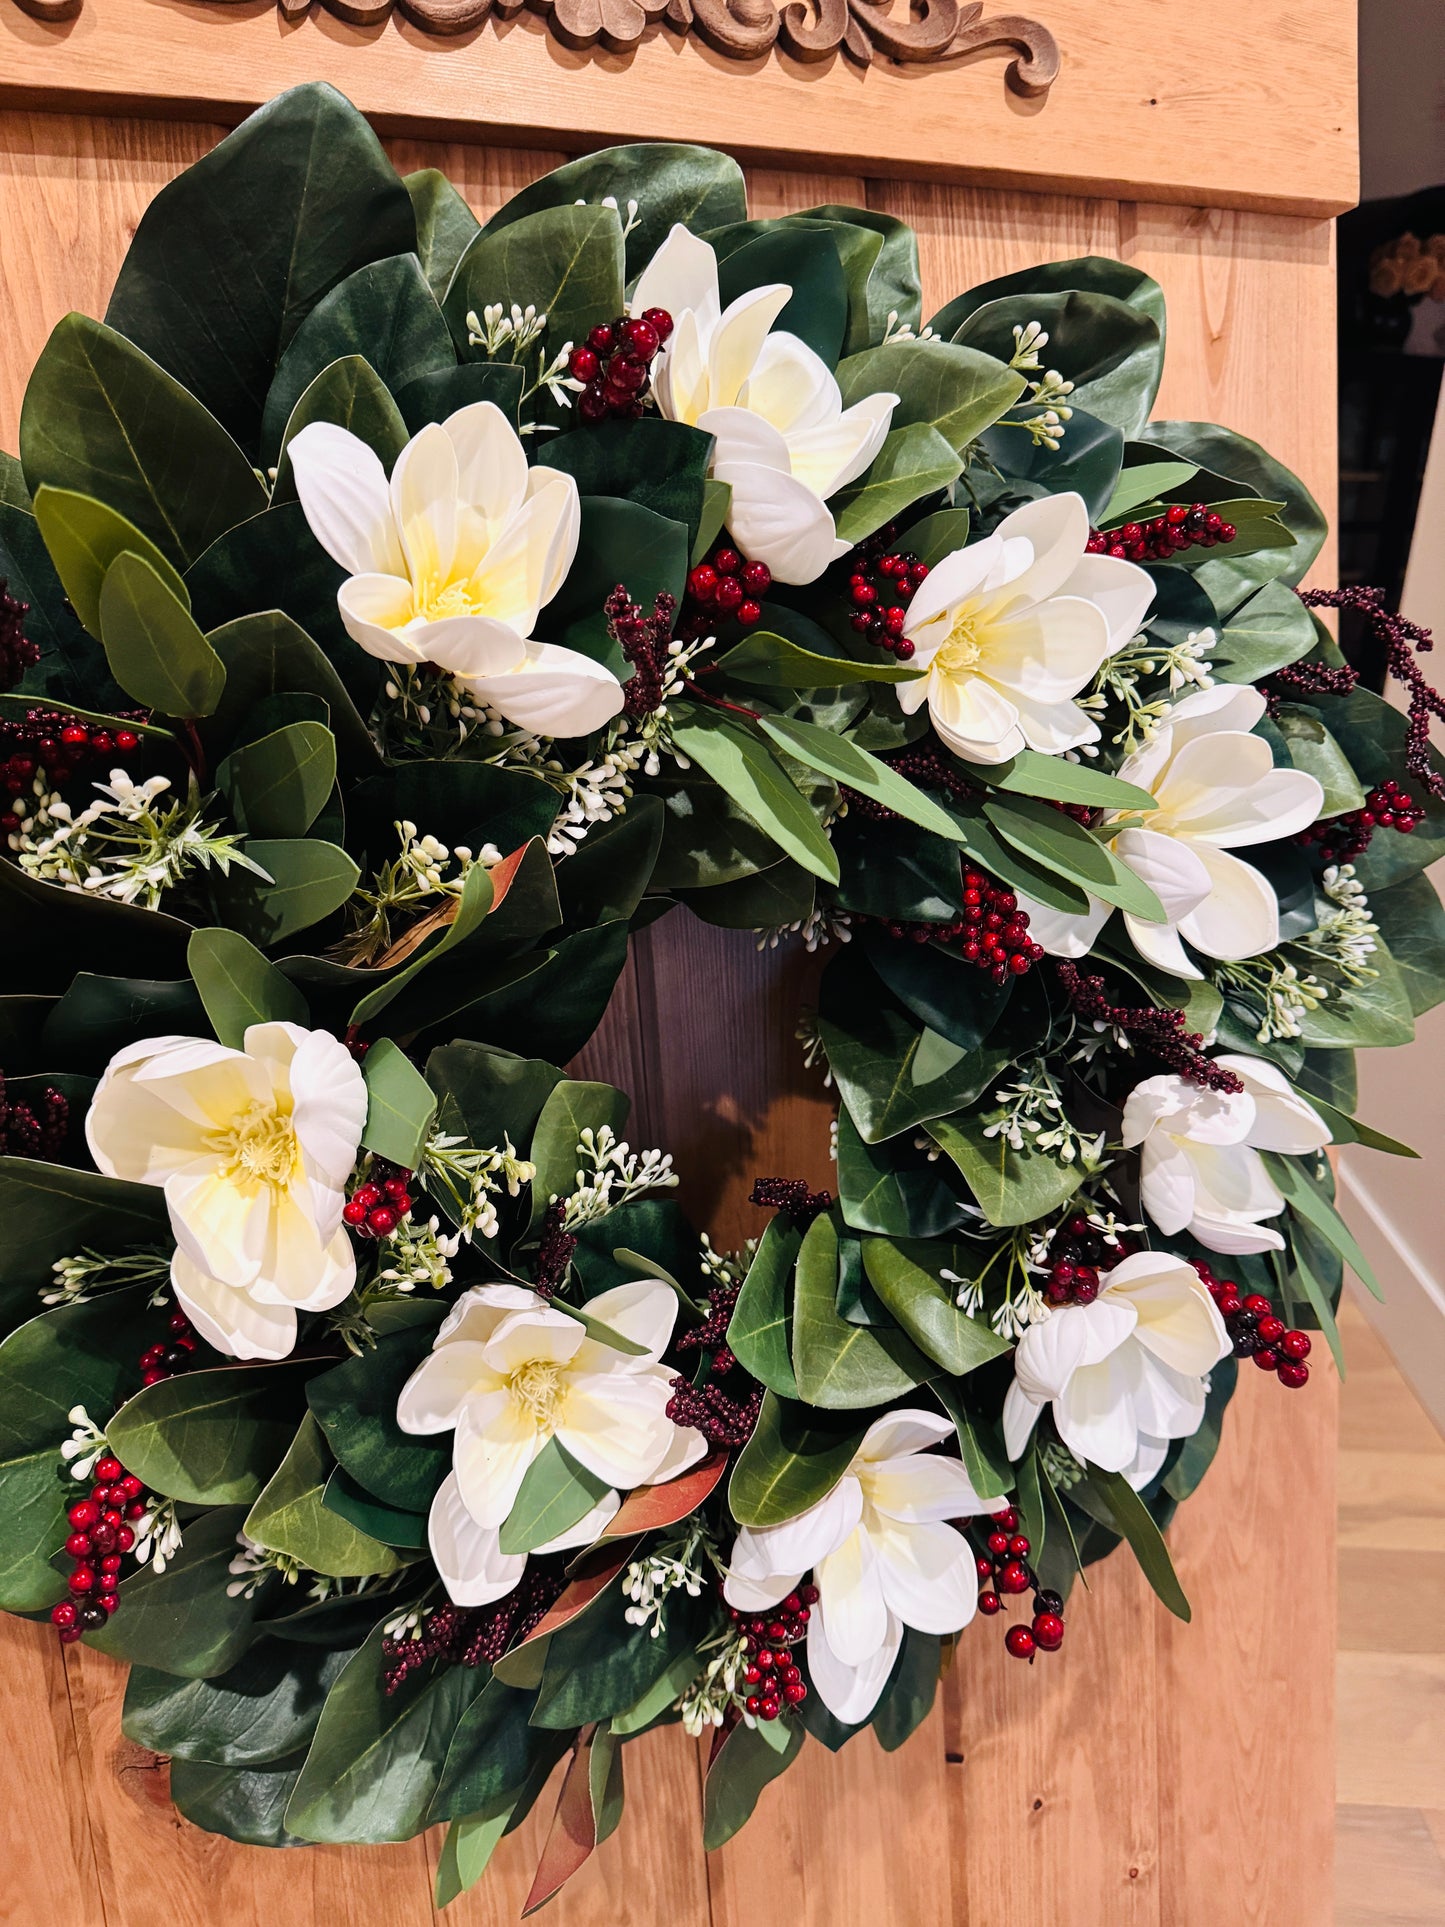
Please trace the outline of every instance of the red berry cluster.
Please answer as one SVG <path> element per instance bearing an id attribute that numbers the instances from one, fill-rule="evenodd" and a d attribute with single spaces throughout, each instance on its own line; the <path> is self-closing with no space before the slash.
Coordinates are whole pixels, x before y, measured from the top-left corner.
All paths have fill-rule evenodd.
<path id="1" fill-rule="evenodd" d="M 1191 505 L 1174 504 L 1159 516 L 1145 523 L 1131 522 L 1109 532 L 1091 531 L 1087 552 L 1140 563 L 1165 561 L 1194 547 L 1212 548 L 1234 541 L 1238 530 L 1202 502 Z"/>
<path id="2" fill-rule="evenodd" d="M 565 1281 L 578 1241 L 577 1236 L 565 1228 L 565 1202 L 560 1199 L 552 1199 L 543 1217 L 534 1269 L 534 1289 L 543 1297 L 550 1300 Z"/>
<path id="3" fill-rule="evenodd" d="M 891 524 L 855 549 L 849 560 L 848 598 L 852 606 L 851 626 L 859 635 L 904 661 L 914 656 L 914 644 L 903 634 L 909 603 L 930 569 L 912 552 L 896 552 L 889 546 L 897 534 Z"/>
<path id="4" fill-rule="evenodd" d="M 749 1203 L 785 1213 L 798 1229 L 807 1229 L 815 1218 L 831 1208 L 833 1198 L 827 1190 L 813 1191 L 804 1178 L 767 1177 L 757 1179 L 749 1195 Z"/>
<path id="5" fill-rule="evenodd" d="M 70 1105 L 63 1093 L 51 1086 L 46 1086 L 39 1100 L 39 1111 L 29 1103 L 9 1098 L 4 1074 L 0 1071 L 0 1154 L 55 1162 L 61 1154 L 69 1132 Z"/>
<path id="6" fill-rule="evenodd" d="M 353 1191 L 342 1211 L 343 1221 L 361 1238 L 375 1240 L 389 1236 L 401 1221 L 409 1217 L 414 1204 L 408 1186 L 412 1174 L 410 1170 L 377 1158 L 372 1163 L 369 1173 Z"/>
<path id="7" fill-rule="evenodd" d="M 673 1377 L 666 1415 L 676 1425 L 699 1430 L 712 1446 L 736 1451 L 746 1444 L 755 1428 L 761 1405 L 762 1388 L 739 1364 L 728 1343 L 728 1330 L 740 1289 L 740 1282 L 715 1285 L 709 1290 L 707 1316 L 703 1323 L 677 1335 L 677 1352 L 697 1351 L 706 1369 L 693 1381 L 680 1374 Z M 731 1389 L 726 1390 L 716 1381 L 729 1378 Z"/>
<path id="8" fill-rule="evenodd" d="M 448 1603 L 427 1613 L 416 1636 L 382 1637 L 383 1689 L 393 1695 L 413 1672 L 433 1660 L 470 1667 L 493 1665 L 511 1645 L 520 1642 L 535 1628 L 563 1591 L 566 1581 L 560 1562 L 530 1558 L 518 1586 L 494 1604 L 478 1608 L 464 1608 Z"/>
<path id="9" fill-rule="evenodd" d="M 1024 975 L 1045 956 L 1043 948 L 1028 936 L 1029 915 L 1018 907 L 1015 891 L 994 881 L 986 873 L 968 868 L 963 871 L 963 916 L 945 924 L 920 923 L 881 918 L 878 925 L 891 937 L 922 943 L 933 941 L 954 949 L 966 961 L 989 973 L 994 982 L 1001 985 L 1008 977 Z"/>
<path id="10" fill-rule="evenodd" d="M 751 1690 L 744 1699 L 748 1714 L 763 1721 L 777 1720 L 785 1706 L 794 1707 L 805 1701 L 809 1692 L 791 1649 L 805 1639 L 811 1611 L 819 1596 L 816 1586 L 805 1583 L 767 1613 L 749 1616 L 730 1606 L 729 1615 L 743 1638 L 748 1658 L 743 1681 Z"/>
<path id="11" fill-rule="evenodd" d="M 72 1597 L 54 1606 L 50 1616 L 64 1644 L 74 1643 L 85 1633 L 101 1629 L 119 1605 L 119 1585 L 123 1556 L 132 1550 L 136 1537 L 131 1523 L 145 1516 L 143 1481 L 127 1471 L 113 1455 L 105 1454 L 96 1462 L 91 1495 L 68 1508 L 71 1531 L 63 1550 L 75 1563 L 67 1584 Z"/>
<path id="12" fill-rule="evenodd" d="M 1387 828 L 1409 835 L 1423 819 L 1425 812 L 1396 781 L 1390 779 L 1370 791 L 1363 809 L 1352 811 L 1315 823 L 1297 834 L 1296 841 L 1318 847 L 1328 863 L 1351 863 L 1368 849 L 1376 829 Z"/>
<path id="13" fill-rule="evenodd" d="M 1115 1028 L 1189 1082 L 1218 1092 L 1239 1093 L 1244 1087 L 1241 1079 L 1206 1056 L 1204 1035 L 1187 1031 L 1183 1010 L 1113 1004 L 1103 976 L 1083 973 L 1072 960 L 1056 960 L 1057 975 L 1075 1011 L 1086 1020 Z"/>
<path id="14" fill-rule="evenodd" d="M 1261 1370 L 1274 1371 L 1283 1385 L 1294 1390 L 1303 1387 L 1309 1380 L 1308 1357 L 1313 1346 L 1306 1332 L 1289 1328 L 1277 1315 L 1270 1299 L 1259 1292 L 1242 1296 L 1236 1283 L 1218 1278 L 1206 1262 L 1195 1260 L 1194 1267 L 1209 1290 L 1225 1322 L 1236 1358 L 1251 1357 Z"/>
<path id="15" fill-rule="evenodd" d="M 1003 1609 L 1003 1598 L 1034 1590 L 1032 1627 L 1016 1623 L 1005 1636 L 1005 1648 L 1011 1656 L 1032 1660 L 1037 1650 L 1056 1651 L 1064 1641 L 1063 1601 L 1058 1593 L 1038 1586 L 1037 1576 L 1029 1563 L 1030 1541 L 1018 1531 L 1020 1516 L 1013 1507 L 991 1516 L 985 1551 L 977 1555 L 976 1569 L 980 1584 L 978 1610 L 986 1616 L 995 1616 Z"/>
<path id="16" fill-rule="evenodd" d="M 1100 1267 L 1109 1270 L 1135 1247 L 1126 1240 L 1108 1238 L 1093 1229 L 1084 1214 L 1074 1214 L 1056 1231 L 1050 1243 L 1044 1292 L 1050 1303 L 1057 1306 L 1072 1304 L 1088 1305 L 1096 1299 L 1101 1288 Z"/>
<path id="17" fill-rule="evenodd" d="M 763 615 L 761 600 L 772 585 L 772 575 L 766 563 L 745 559 L 736 548 L 724 543 L 690 571 L 678 634 L 687 642 L 713 632 L 721 620 L 733 620 L 746 630 L 756 627 Z"/>
<path id="18" fill-rule="evenodd" d="M 651 615 L 644 615 L 641 606 L 631 599 L 624 584 L 616 585 L 602 605 L 609 635 L 633 669 L 633 675 L 623 684 L 624 714 L 634 721 L 657 710 L 663 702 L 677 601 L 668 591 L 656 594 Z"/>
<path id="19" fill-rule="evenodd" d="M 52 788 L 74 777 L 89 765 L 101 763 L 107 770 L 138 747 L 140 739 L 134 730 L 124 727 L 111 728 L 84 722 L 69 713 L 41 707 L 29 710 L 23 718 L 5 718 L 0 727 L 0 792 L 17 797 L 30 788 L 38 772 Z M 20 828 L 20 819 L 11 811 L 0 816 L 0 831 L 11 834 Z"/>
<path id="20" fill-rule="evenodd" d="M 0 689 L 9 689 L 19 682 L 25 671 L 40 661 L 40 647 L 24 634 L 24 622 L 30 606 L 9 595 L 7 579 L 0 578 Z"/>
<path id="21" fill-rule="evenodd" d="M 642 394 L 649 381 L 652 362 L 673 331 L 672 315 L 660 308 L 648 308 L 641 317 L 623 317 L 592 327 L 585 344 L 573 349 L 568 362 L 568 374 L 585 384 L 577 405 L 582 421 L 594 424 L 610 417 L 636 418 L 643 413 Z"/>
<path id="22" fill-rule="evenodd" d="M 178 1309 L 171 1314 L 168 1322 L 169 1340 L 154 1344 L 140 1355 L 138 1362 L 143 1384 L 148 1386 L 190 1369 L 197 1340 L 189 1320 L 184 1312 Z"/>

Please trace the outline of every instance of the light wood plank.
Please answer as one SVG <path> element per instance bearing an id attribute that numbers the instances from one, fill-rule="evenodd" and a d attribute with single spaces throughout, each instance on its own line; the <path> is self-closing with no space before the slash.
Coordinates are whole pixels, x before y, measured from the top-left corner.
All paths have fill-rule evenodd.
<path id="1" fill-rule="evenodd" d="M 705 140 L 757 158 L 856 173 L 886 154 L 889 172 L 1030 188 L 1068 179 L 1078 191 L 1129 195 L 1145 184 L 1152 199 L 1332 214 L 1357 198 L 1353 7 L 1348 0 L 1217 0 L 1205 26 L 1162 21 L 1155 0 L 1115 0 L 1102 22 L 1096 0 L 1036 0 L 1035 9 L 1063 46 L 1064 70 L 1047 100 L 1022 101 L 1004 88 L 1002 56 L 979 54 L 940 69 L 882 63 L 863 73 L 839 57 L 805 66 L 779 56 L 742 65 L 655 28 L 629 56 L 568 52 L 532 14 L 446 42 L 416 31 L 399 14 L 381 28 L 351 28 L 327 13 L 289 26 L 266 4 L 220 10 L 172 0 L 89 0 L 77 21 L 48 27 L 7 5 L 0 12 L 0 95 L 24 105 L 145 112 L 158 99 L 177 117 L 232 119 L 290 84 L 326 78 L 387 125 L 512 144 L 591 147 L 626 138 Z"/>
<path id="2" fill-rule="evenodd" d="M 1415 1654 L 1343 1652 L 1337 1663 L 1338 1749 L 1337 1795 L 1340 1803 L 1445 1808 L 1445 1751 L 1440 1744 L 1445 1728 L 1445 1653 Z"/>
<path id="3" fill-rule="evenodd" d="M 1445 1866 L 1426 1816 L 1417 1810 L 1388 1807 L 1344 1806 L 1339 1810 L 1336 1855 L 1335 1927 L 1438 1927 L 1445 1902 Z"/>

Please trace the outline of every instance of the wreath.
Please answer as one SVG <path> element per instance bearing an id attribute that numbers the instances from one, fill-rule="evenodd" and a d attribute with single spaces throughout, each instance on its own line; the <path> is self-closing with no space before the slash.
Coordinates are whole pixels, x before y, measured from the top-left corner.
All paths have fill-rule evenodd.
<path id="1" fill-rule="evenodd" d="M 1347 1264 L 1373 1281 L 1333 1203 L 1327 1144 L 1406 1149 L 1353 1117 L 1353 1048 L 1403 1043 L 1444 992 L 1445 923 L 1425 867 L 1445 851 L 1445 769 L 1430 749 L 1419 631 L 1381 616 L 1408 715 L 1361 686 L 1296 585 L 1322 545 L 1324 520 L 1301 483 L 1253 442 L 1205 423 L 1150 421 L 1165 344 L 1161 290 L 1139 270 L 1091 257 L 997 278 L 923 319 L 915 236 L 891 216 L 839 206 L 750 220 L 734 162 L 694 146 L 624 146 L 556 169 L 481 224 L 438 172 L 398 178 L 365 121 L 333 90 L 307 85 L 269 104 L 157 196 L 136 230 L 105 320 L 62 319 L 29 379 L 18 456 L 0 465 L 2 891 L 17 934 L 4 951 L 0 1603 L 129 1662 L 125 1732 L 170 1759 L 174 1801 L 196 1824 L 256 1843 L 398 1840 L 448 1820 L 438 1898 L 462 1891 L 568 1757 L 535 1904 L 618 1822 L 625 1742 L 668 1721 L 709 1738 L 705 1842 L 726 1841 L 809 1737 L 834 1750 L 867 1725 L 896 1748 L 929 1710 L 946 1647 L 1006 1613 L 1006 1654 L 1030 1661 L 1061 1646 L 1071 1579 L 1124 1540 L 1169 1609 L 1189 1613 L 1161 1532 L 1208 1468 L 1242 1359 L 1284 1388 L 1304 1388 Z M 668 1153 L 628 1142 L 624 1094 L 564 1070 L 600 1022 L 634 932 L 669 912 L 830 951 L 801 1045 L 836 1093 L 836 1198 L 787 1172 L 758 1174 L 759 1237 L 723 1252 L 685 1222 Z"/>

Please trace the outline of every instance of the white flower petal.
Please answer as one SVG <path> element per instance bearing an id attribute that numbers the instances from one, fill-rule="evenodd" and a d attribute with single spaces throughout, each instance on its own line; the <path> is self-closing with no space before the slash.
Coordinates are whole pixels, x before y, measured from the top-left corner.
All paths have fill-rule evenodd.
<path id="1" fill-rule="evenodd" d="M 490 1361 L 486 1345 L 463 1339 L 444 1344 L 439 1342 L 405 1382 L 398 1399 L 397 1422 L 401 1430 L 415 1435 L 454 1429 L 468 1400 L 485 1393 L 499 1396 L 505 1390 L 502 1378 Z"/>
<path id="2" fill-rule="evenodd" d="M 944 1522 L 886 1526 L 876 1539 L 881 1587 L 887 1607 L 904 1625 L 925 1633 L 944 1634 L 958 1631 L 972 1620 L 977 1604 L 978 1583 L 974 1552 L 963 1535 Z"/>
<path id="3" fill-rule="evenodd" d="M 725 309 L 713 330 L 708 349 L 708 372 L 710 405 L 727 407 L 737 401 L 772 325 L 792 297 L 792 288 L 786 284 L 764 284 L 744 292 Z"/>
<path id="4" fill-rule="evenodd" d="M 871 1535 L 859 1525 L 837 1549 L 815 1565 L 815 1580 L 821 1595 L 814 1614 L 823 1619 L 830 1648 L 843 1663 L 856 1666 L 875 1654 L 886 1639 L 890 1615 L 883 1594 L 878 1552 Z"/>
<path id="5" fill-rule="evenodd" d="M 406 576 L 406 562 L 394 521 L 385 472 L 378 456 L 364 441 L 334 423 L 315 422 L 302 429 L 288 444 L 297 493 L 313 535 L 334 561 L 353 575 L 379 573 L 391 576 Z"/>
<path id="6" fill-rule="evenodd" d="M 654 1468 L 666 1458 L 676 1428 L 665 1413 L 670 1394 L 669 1375 L 653 1366 L 645 1371 L 573 1376 L 555 1426 L 558 1441 L 589 1473 L 625 1491 L 649 1482 Z"/>
<path id="7" fill-rule="evenodd" d="M 835 1718 L 849 1725 L 861 1725 L 872 1713 L 886 1687 L 902 1643 L 902 1623 L 890 1613 L 886 1618 L 883 1638 L 877 1649 L 858 1665 L 851 1665 L 839 1658 L 828 1637 L 821 1613 L 814 1611 L 808 1627 L 807 1652 L 809 1677 L 821 1700 Z"/>
<path id="8" fill-rule="evenodd" d="M 661 307 L 676 320 L 686 311 L 695 310 L 709 328 L 717 321 L 720 312 L 717 257 L 712 247 L 680 222 L 675 224 L 636 282 L 628 310 L 638 316 L 650 307 Z"/>
<path id="9" fill-rule="evenodd" d="M 171 1280 L 178 1306 L 186 1313 L 201 1338 L 218 1351 L 242 1359 L 282 1359 L 296 1347 L 297 1315 L 293 1306 L 262 1305 L 248 1295 L 218 1281 L 196 1266 L 184 1251 L 178 1249 L 172 1257 Z"/>
<path id="10" fill-rule="evenodd" d="M 338 588 L 337 601 L 345 632 L 367 653 L 380 660 L 414 665 L 424 657 L 410 633 L 416 617 L 411 581 L 391 574 L 365 573 L 351 576 Z"/>
<path id="11" fill-rule="evenodd" d="M 857 1477 L 845 1476 L 825 1497 L 793 1518 L 773 1526 L 741 1528 L 730 1565 L 755 1581 L 769 1574 L 792 1574 L 795 1578 L 813 1568 L 845 1542 L 855 1530 L 862 1514 L 863 1494 Z"/>
<path id="12" fill-rule="evenodd" d="M 391 479 L 392 511 L 411 580 L 437 589 L 451 580 L 456 552 L 459 491 L 458 451 L 446 430 L 437 423 L 429 423 L 410 441 L 397 459 Z"/>
<path id="13" fill-rule="evenodd" d="M 588 735 L 620 713 L 625 698 L 621 684 L 609 669 L 578 652 L 556 644 L 529 642 L 521 665 L 504 674 L 467 675 L 466 687 L 517 726 L 548 737 L 567 738 Z"/>
<path id="14" fill-rule="evenodd" d="M 432 1502 L 427 1529 L 430 1552 L 450 1599 L 459 1606 L 476 1607 L 492 1603 L 514 1590 L 525 1572 L 526 1555 L 501 1553 L 497 1528 L 478 1525 L 466 1508 L 455 1473 L 444 1481 Z"/>
<path id="15" fill-rule="evenodd" d="M 638 1354 L 626 1355 L 630 1361 L 656 1363 L 671 1341 L 678 1310 L 678 1299 L 672 1287 L 659 1279 L 639 1279 L 626 1282 L 588 1300 L 586 1308 L 589 1315 L 633 1342 L 648 1347 L 645 1360 Z M 614 1363 L 620 1355 L 600 1345 L 596 1350 Z"/>
<path id="16" fill-rule="evenodd" d="M 777 581 L 802 585 L 816 579 L 832 562 L 848 552 L 849 545 L 838 539 L 833 518 L 824 503 L 806 486 L 792 477 L 755 462 L 715 462 L 713 476 L 733 489 L 727 524 L 745 554 L 766 564 Z"/>

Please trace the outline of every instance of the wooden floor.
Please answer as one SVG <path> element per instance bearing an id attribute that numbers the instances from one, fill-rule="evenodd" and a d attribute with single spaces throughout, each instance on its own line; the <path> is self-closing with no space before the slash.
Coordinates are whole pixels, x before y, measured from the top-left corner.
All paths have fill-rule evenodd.
<path id="1" fill-rule="evenodd" d="M 1336 1927 L 1445 1927 L 1445 1445 L 1360 1312 L 1348 1304 L 1341 1322 L 1349 1373 L 1342 1392 L 1338 1500 L 1337 1818 Z M 1309 1601 L 1294 1600 L 1291 1609 L 1307 1613 Z"/>

